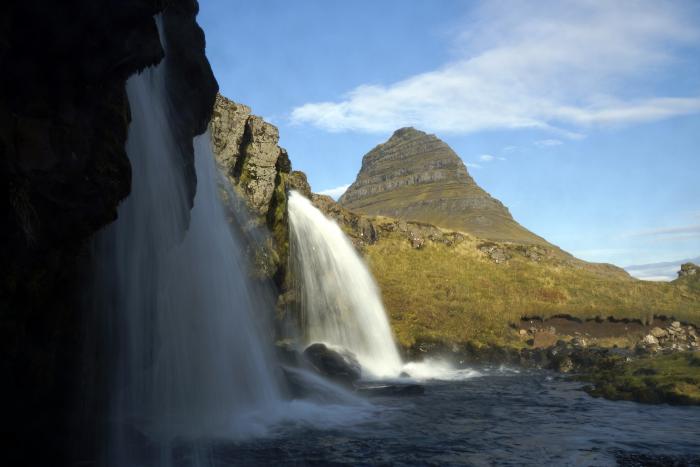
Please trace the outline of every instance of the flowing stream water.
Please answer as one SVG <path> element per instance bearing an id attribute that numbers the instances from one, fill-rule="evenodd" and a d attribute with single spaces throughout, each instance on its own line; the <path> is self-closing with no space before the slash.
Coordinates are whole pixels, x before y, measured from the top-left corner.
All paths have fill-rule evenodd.
<path id="1" fill-rule="evenodd" d="M 400 373 L 402 364 L 381 299 L 379 291 L 367 267 L 339 226 L 314 207 L 310 201 L 296 191 L 290 191 L 288 205 L 290 229 L 290 259 L 296 280 L 301 305 L 304 336 L 306 343 L 322 342 L 347 349 L 355 354 L 363 368 L 369 372 L 371 377 L 396 377 Z"/>

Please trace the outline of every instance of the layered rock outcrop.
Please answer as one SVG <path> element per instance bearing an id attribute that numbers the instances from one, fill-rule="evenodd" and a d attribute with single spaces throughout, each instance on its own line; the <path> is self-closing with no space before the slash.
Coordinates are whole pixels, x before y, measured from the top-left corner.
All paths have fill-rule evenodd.
<path id="1" fill-rule="evenodd" d="M 476 184 L 469 174 L 463 162 L 451 148 L 437 137 L 412 128 L 403 128 L 396 131 L 387 142 L 380 144 L 364 156 L 362 166 L 356 180 L 338 201 L 344 207 L 362 214 L 391 216 L 408 220 L 425 222 L 447 228 L 471 233 L 485 239 L 547 245 L 546 241 L 519 225 L 512 217 L 508 209 Z"/>
<path id="2" fill-rule="evenodd" d="M 279 146 L 279 133 L 276 127 L 257 116 L 252 115 L 249 107 L 234 102 L 217 94 L 214 115 L 210 126 L 218 165 L 227 176 L 233 185 L 238 187 L 247 200 L 252 211 L 259 216 L 264 216 L 269 212 L 278 173 L 290 173 L 291 167 L 286 151 Z"/>
<path id="3" fill-rule="evenodd" d="M 219 94 L 216 98 L 213 116 L 210 126 L 215 155 L 218 167 L 245 202 L 254 225 L 268 228 L 259 232 L 264 238 L 262 244 L 257 246 L 253 261 L 260 276 L 274 279 L 280 287 L 285 281 L 288 246 L 287 211 L 287 192 L 291 189 L 297 190 L 310 197 L 311 191 L 304 173 L 292 170 L 292 166 L 286 150 L 279 146 L 279 132 L 275 126 L 252 114 L 250 107 L 235 102 Z"/>
<path id="4" fill-rule="evenodd" d="M 48 2 L 36 0 L 9 0 L 0 17 L 0 219 L 3 226 L 0 234 L 0 351 L 3 355 L 1 372 L 12 377 L 12 385 L 6 385 L 6 400 L 12 401 L 7 410 L 2 436 L 14 449 L 4 457 L 12 465 L 15 453 L 25 465 L 62 465 L 77 438 L 71 408 L 86 403 L 79 368 L 83 321 L 80 299 L 87 280 L 81 275 L 90 259 L 86 242 L 98 229 L 116 218 L 118 203 L 130 193 L 131 169 L 124 148 L 131 116 L 124 84 L 130 75 L 163 60 L 164 50 L 154 16 L 160 12 L 163 37 L 168 44 L 168 96 L 177 110 L 172 113 L 181 146 L 186 149 L 182 167 L 188 173 L 190 201 L 196 188 L 191 137 L 204 131 L 209 120 L 217 85 L 204 53 L 204 35 L 195 20 L 198 8 L 197 0 L 72 0 L 68 2 Z M 36 450 L 36 440 L 41 440 L 41 449 Z"/>

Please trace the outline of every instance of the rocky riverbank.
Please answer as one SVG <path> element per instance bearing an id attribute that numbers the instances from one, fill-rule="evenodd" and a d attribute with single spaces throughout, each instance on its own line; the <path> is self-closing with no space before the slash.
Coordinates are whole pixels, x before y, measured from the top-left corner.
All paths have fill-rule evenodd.
<path id="1" fill-rule="evenodd" d="M 585 389 L 590 395 L 616 400 L 626 400 L 647 403 L 667 403 L 681 405 L 700 405 L 700 347 L 695 326 L 683 325 L 679 322 L 657 319 L 651 327 L 636 323 L 611 322 L 611 326 L 626 329 L 627 334 L 616 339 L 618 343 L 627 342 L 627 346 L 609 345 L 611 338 L 595 337 L 602 330 L 594 328 L 603 324 L 582 324 L 588 327 L 589 332 L 574 331 L 574 335 L 552 342 L 556 337 L 556 328 L 550 326 L 546 328 L 533 326 L 518 332 L 526 339 L 525 346 L 511 345 L 487 345 L 472 343 L 447 345 L 437 342 L 422 342 L 403 350 L 407 359 L 443 358 L 462 365 L 477 364 L 502 364 L 545 369 L 567 374 L 574 379 L 590 383 Z"/>

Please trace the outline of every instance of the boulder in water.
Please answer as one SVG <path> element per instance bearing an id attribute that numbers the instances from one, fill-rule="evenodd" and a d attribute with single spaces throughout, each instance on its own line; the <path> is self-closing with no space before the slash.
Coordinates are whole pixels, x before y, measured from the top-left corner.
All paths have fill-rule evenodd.
<path id="1" fill-rule="evenodd" d="M 314 343 L 305 349 L 303 355 L 319 374 L 342 384 L 351 385 L 361 378 L 361 367 L 355 355 L 348 351 L 331 349 L 322 343 Z"/>

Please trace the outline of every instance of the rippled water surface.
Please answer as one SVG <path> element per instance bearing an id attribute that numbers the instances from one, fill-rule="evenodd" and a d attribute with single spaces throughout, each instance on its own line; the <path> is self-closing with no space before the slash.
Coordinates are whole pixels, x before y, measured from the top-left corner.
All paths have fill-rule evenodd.
<path id="1" fill-rule="evenodd" d="M 327 422 L 321 430 L 313 422 L 295 423 L 280 427 L 267 437 L 253 441 L 219 444 L 213 451 L 214 465 L 326 465 L 341 464 L 364 465 L 386 464 L 401 465 L 644 465 L 665 465 L 673 461 L 678 465 L 700 465 L 700 408 L 644 405 L 630 402 L 614 402 L 592 398 L 580 390 L 581 385 L 546 372 L 481 369 L 480 375 L 462 380 L 427 382 L 424 396 L 373 398 L 369 407 L 357 409 L 355 417 L 342 418 L 348 415 L 342 410 L 321 414 Z"/>

